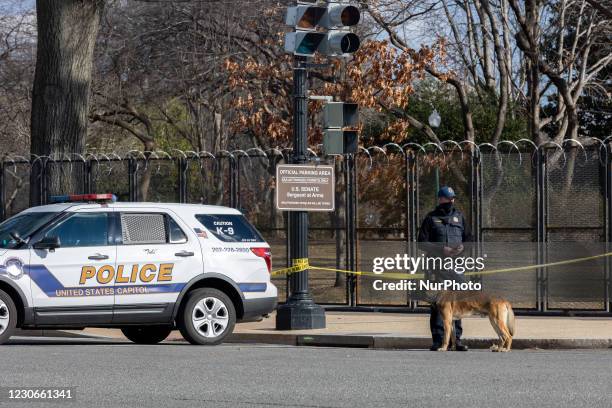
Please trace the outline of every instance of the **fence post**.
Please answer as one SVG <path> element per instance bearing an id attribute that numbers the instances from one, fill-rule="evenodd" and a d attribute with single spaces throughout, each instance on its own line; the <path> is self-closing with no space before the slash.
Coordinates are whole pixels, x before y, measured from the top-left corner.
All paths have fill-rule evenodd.
<path id="1" fill-rule="evenodd" d="M 187 203 L 188 200 L 187 195 L 187 169 L 188 171 L 187 159 L 184 157 L 178 157 L 177 163 L 178 167 L 178 203 Z"/>
<path id="2" fill-rule="evenodd" d="M 547 173 L 546 148 L 538 149 L 536 174 L 537 220 L 537 263 L 542 264 L 546 262 L 547 256 L 546 244 L 547 238 L 547 204 L 548 196 L 546 179 Z M 547 311 L 547 273 L 546 268 L 538 268 L 536 273 L 537 285 L 537 309 L 542 312 Z"/>
<path id="3" fill-rule="evenodd" d="M 406 200 L 405 211 L 406 209 L 406 223 L 405 236 L 407 243 L 407 248 L 410 255 L 415 256 L 417 251 L 416 240 L 417 242 L 417 233 L 418 217 L 417 210 L 418 204 L 416 195 L 418 190 L 417 175 L 417 162 L 416 157 L 411 150 L 405 154 L 405 164 Z M 408 292 L 408 305 L 411 310 L 417 309 L 418 301 L 410 299 L 410 292 Z"/>
<path id="4" fill-rule="evenodd" d="M 356 254 L 357 240 L 356 221 L 357 217 L 356 212 L 356 201 L 357 196 L 356 189 L 356 170 L 354 154 L 349 154 L 345 156 L 346 162 L 345 170 L 346 192 L 346 264 L 346 269 L 352 271 L 356 269 Z M 347 294 L 347 301 L 349 306 L 356 306 L 356 290 L 357 276 L 353 274 L 348 274 L 346 278 Z"/>
<path id="5" fill-rule="evenodd" d="M 475 242 L 480 242 L 481 238 L 481 218 L 482 214 L 481 207 L 481 159 L 479 150 L 474 149 L 471 154 L 470 179 L 470 215 L 471 225 L 470 225 L 473 237 Z"/>
<path id="6" fill-rule="evenodd" d="M 40 197 L 41 187 L 40 182 L 35 182 L 37 175 L 35 170 L 39 165 L 37 164 L 39 160 L 35 159 L 34 161 L 30 160 L 29 164 L 30 176 L 30 190 L 34 189 L 38 189 L 38 196 L 39 198 L 37 203 L 32 200 L 33 193 L 30 193 L 29 202 L 29 206 L 35 206 L 40 205 Z M 38 172 L 39 177 L 40 172 Z"/>
<path id="7" fill-rule="evenodd" d="M 352 258 L 352 270 L 355 271 L 358 269 L 359 257 L 359 245 L 357 229 L 358 229 L 358 188 L 357 177 L 356 158 L 354 153 L 352 156 L 352 170 L 351 174 L 353 187 L 352 192 L 353 193 L 352 202 L 353 207 L 352 214 L 353 225 L 352 230 L 353 251 Z M 357 285 L 357 280 L 358 276 L 354 274 L 351 274 L 352 290 L 352 303 L 355 307 L 357 303 L 356 295 Z"/>
<path id="8" fill-rule="evenodd" d="M 609 142 L 603 149 L 606 153 L 606 160 L 604 168 L 605 176 L 605 214 L 604 214 L 606 234 L 605 238 L 606 246 L 606 252 L 610 252 L 612 249 L 612 169 L 612 142 Z M 607 312 L 612 312 L 612 258 L 606 256 L 606 273 L 605 277 L 606 281 L 605 288 L 605 308 Z"/>
<path id="9" fill-rule="evenodd" d="M 410 242 L 416 242 L 417 238 L 417 227 L 418 223 L 417 204 L 417 191 L 418 187 L 417 180 L 417 163 L 416 156 L 411 152 L 406 155 L 406 198 L 407 204 L 406 208 L 407 212 L 406 217 L 406 239 Z"/>
<path id="10" fill-rule="evenodd" d="M 291 229 L 289 219 L 289 211 L 283 211 L 284 215 L 283 216 L 283 220 L 285 225 L 286 237 L 285 235 L 286 245 L 286 267 L 288 268 L 292 266 L 291 255 L 292 248 L 291 247 Z M 285 302 L 289 299 L 290 286 L 290 274 L 286 274 L 285 279 Z"/>
<path id="11" fill-rule="evenodd" d="M 481 158 L 479 150 L 471 146 L 470 154 L 469 192 L 470 204 L 469 208 L 470 214 L 470 230 L 472 237 L 472 245 L 470 245 L 470 256 L 475 257 L 480 256 L 481 228 Z M 476 282 L 482 282 L 482 276 L 476 276 L 472 279 Z"/>
<path id="12" fill-rule="evenodd" d="M 350 190 L 349 163 L 348 164 L 349 156 L 344 154 L 342 163 L 345 191 L 345 198 L 344 203 L 345 209 L 344 213 L 345 219 L 344 225 L 345 233 L 345 263 L 344 267 L 346 270 L 350 270 L 350 214 L 350 198 L 351 194 Z M 349 306 L 351 305 L 350 298 L 351 300 L 351 294 L 349 280 L 351 276 L 347 274 L 345 280 L 346 299 Z"/>
<path id="13" fill-rule="evenodd" d="M 478 183 L 477 188 L 477 226 L 476 235 L 475 239 L 477 243 L 477 249 L 476 256 L 483 256 L 487 254 L 484 251 L 483 221 L 484 213 L 483 207 L 484 199 L 484 187 L 482 163 L 482 157 L 481 153 L 479 149 L 477 149 L 478 159 L 478 164 L 477 179 Z M 481 279 L 482 282 L 482 276 Z"/>
<path id="14" fill-rule="evenodd" d="M 229 206 L 233 208 L 238 208 L 237 187 L 237 175 L 238 167 L 237 162 L 232 155 L 228 156 L 229 162 L 229 181 L 230 187 L 229 185 L 230 201 Z"/>
<path id="15" fill-rule="evenodd" d="M 3 159 L 0 163 L 0 222 L 4 220 L 6 216 L 6 209 L 5 180 L 5 163 Z"/>
<path id="16" fill-rule="evenodd" d="M 137 183 L 137 161 L 134 157 L 130 156 L 128 159 L 128 179 L 129 201 L 131 202 L 135 202 L 138 200 L 137 187 L 136 189 Z"/>
<path id="17" fill-rule="evenodd" d="M 240 183 L 240 170 L 241 172 L 240 156 L 237 156 L 236 161 L 235 175 L 234 184 L 235 185 L 234 192 L 235 196 L 236 208 L 242 211 L 241 202 L 241 197 L 240 190 L 241 192 Z"/>
<path id="18" fill-rule="evenodd" d="M 49 162 L 49 159 L 42 159 L 41 162 L 41 171 L 40 176 L 41 182 L 41 186 L 40 205 L 44 205 L 47 204 L 48 198 L 48 187 L 47 170 L 47 166 Z"/>
<path id="19" fill-rule="evenodd" d="M 91 194 L 92 192 L 91 177 L 91 160 L 84 160 L 83 163 L 83 167 L 84 173 L 83 175 L 84 179 L 83 183 L 84 191 L 85 194 Z"/>

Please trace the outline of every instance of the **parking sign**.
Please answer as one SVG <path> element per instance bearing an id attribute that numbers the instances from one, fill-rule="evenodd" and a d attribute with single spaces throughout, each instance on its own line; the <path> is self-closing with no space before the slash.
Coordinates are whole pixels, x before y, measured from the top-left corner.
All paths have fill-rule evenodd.
<path id="1" fill-rule="evenodd" d="M 277 165 L 276 172 L 276 206 L 278 210 L 295 211 L 334 211 L 335 207 L 335 181 L 334 166 L 326 165 L 283 165 Z"/>

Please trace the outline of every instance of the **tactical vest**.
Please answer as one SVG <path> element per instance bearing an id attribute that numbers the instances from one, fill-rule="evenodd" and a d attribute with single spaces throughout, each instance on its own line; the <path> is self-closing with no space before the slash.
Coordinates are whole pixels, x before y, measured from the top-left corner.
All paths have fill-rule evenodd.
<path id="1" fill-rule="evenodd" d="M 432 216 L 433 226 L 433 236 L 432 242 L 437 242 L 451 244 L 458 244 L 462 243 L 464 230 L 463 219 L 461 213 L 457 211 L 453 211 L 447 216 Z"/>

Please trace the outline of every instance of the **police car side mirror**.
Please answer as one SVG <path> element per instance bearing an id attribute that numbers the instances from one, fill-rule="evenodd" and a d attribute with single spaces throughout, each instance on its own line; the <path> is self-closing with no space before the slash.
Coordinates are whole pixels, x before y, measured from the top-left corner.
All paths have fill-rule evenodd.
<path id="1" fill-rule="evenodd" d="M 34 244 L 33 249 L 48 250 L 52 251 L 60 247 L 60 242 L 59 237 L 55 236 L 50 236 L 52 237 L 45 237 L 41 240 Z"/>

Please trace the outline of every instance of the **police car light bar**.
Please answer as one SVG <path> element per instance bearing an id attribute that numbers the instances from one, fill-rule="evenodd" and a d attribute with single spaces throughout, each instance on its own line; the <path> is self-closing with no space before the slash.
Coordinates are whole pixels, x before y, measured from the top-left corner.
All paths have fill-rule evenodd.
<path id="1" fill-rule="evenodd" d="M 78 202 L 117 202 L 117 197 L 113 194 L 84 194 L 76 195 L 71 195 L 50 196 L 50 202 L 53 203 Z"/>

